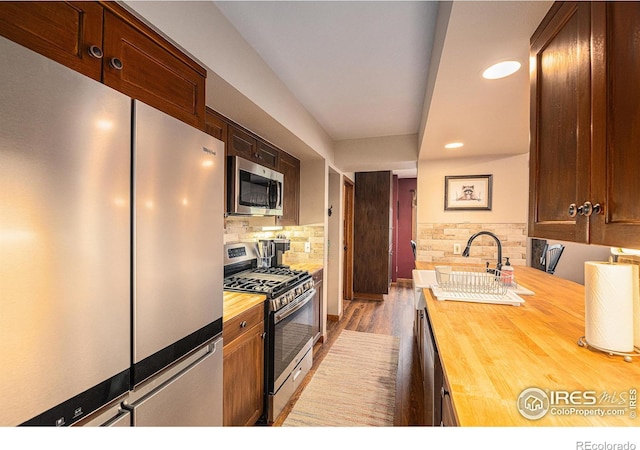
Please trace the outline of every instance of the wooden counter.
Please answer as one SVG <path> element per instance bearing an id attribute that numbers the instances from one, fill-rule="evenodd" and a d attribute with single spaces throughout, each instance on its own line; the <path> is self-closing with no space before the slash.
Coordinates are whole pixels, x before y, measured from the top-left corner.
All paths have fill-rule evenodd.
<path id="1" fill-rule="evenodd" d="M 307 271 L 312 274 L 324 268 L 322 264 L 312 263 L 296 263 L 290 265 L 290 268 L 294 270 L 298 270 Z"/>
<path id="2" fill-rule="evenodd" d="M 223 323 L 224 323 L 259 303 L 263 303 L 266 299 L 266 296 L 262 294 L 253 294 L 233 292 L 224 291 L 223 302 Z"/>
<path id="3" fill-rule="evenodd" d="M 631 398 L 640 387 L 640 358 L 636 358 L 630 363 L 624 362 L 620 356 L 610 356 L 578 346 L 577 341 L 584 333 L 584 287 L 532 268 L 516 266 L 515 276 L 518 283 L 534 291 L 535 296 L 520 296 L 526 301 L 521 307 L 435 300 L 429 289 L 424 289 L 427 308 L 445 376 L 448 382 L 458 425 L 466 426 L 640 426 L 640 418 L 631 418 L 638 410 L 633 408 Z M 586 391 L 594 391 L 597 398 L 596 405 L 590 406 L 551 403 L 548 412 L 539 420 L 530 420 L 521 415 L 517 407 L 517 400 L 522 391 L 534 387 L 551 395 L 558 391 L 577 391 L 576 400 Z M 624 416 L 583 416 L 565 409 L 574 406 L 588 411 L 603 410 L 608 414 L 613 406 L 622 408 Z M 432 269 L 434 264 L 417 262 L 417 269 Z M 551 413 L 557 408 L 570 413 L 563 415 Z"/>

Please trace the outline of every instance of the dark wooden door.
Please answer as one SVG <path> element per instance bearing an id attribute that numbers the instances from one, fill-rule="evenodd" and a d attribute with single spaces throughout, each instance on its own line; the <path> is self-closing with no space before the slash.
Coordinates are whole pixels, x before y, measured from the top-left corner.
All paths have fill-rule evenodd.
<path id="1" fill-rule="evenodd" d="M 640 243 L 640 202 L 638 198 L 640 187 L 640 2 L 599 2 L 592 4 L 594 49 L 593 56 L 593 145 L 592 190 L 591 203 L 602 205 L 602 213 L 591 215 L 591 243 L 605 245 L 637 248 Z"/>
<path id="2" fill-rule="evenodd" d="M 300 180 L 300 161 L 287 153 L 281 152 L 279 156 L 279 160 L 278 171 L 284 175 L 283 204 L 283 215 L 277 221 L 279 225 L 298 225 L 299 221 Z"/>
<path id="3" fill-rule="evenodd" d="M 90 54 L 89 49 L 93 46 L 102 51 L 103 8 L 96 2 L 27 2 L 23 1 L 13 2 L 0 1 L 0 34 L 24 46 L 96 80 L 100 81 L 102 74 L 102 62 L 100 58 Z"/>
<path id="4" fill-rule="evenodd" d="M 390 275 L 391 214 L 392 175 L 390 171 L 381 171 L 377 172 L 356 172 L 355 189 L 354 216 L 354 296 L 364 298 L 383 299 L 383 294 L 388 293 L 390 282 Z"/>
<path id="5" fill-rule="evenodd" d="M 555 5 L 531 39 L 531 125 L 530 169 L 529 236 L 581 242 L 588 242 L 588 218 L 582 215 L 570 216 L 569 211 L 571 205 L 579 206 L 590 199 L 590 154 L 591 148 L 590 117 L 590 2 L 568 2 Z"/>

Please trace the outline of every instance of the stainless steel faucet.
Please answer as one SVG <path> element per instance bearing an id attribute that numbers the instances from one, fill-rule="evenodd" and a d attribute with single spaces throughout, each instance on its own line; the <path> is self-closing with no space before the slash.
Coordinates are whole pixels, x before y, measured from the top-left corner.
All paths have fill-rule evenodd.
<path id="1" fill-rule="evenodd" d="M 497 249 L 498 253 L 497 256 L 497 260 L 496 271 L 500 271 L 502 266 L 502 246 L 500 241 L 498 237 L 494 233 L 487 231 L 481 231 L 476 233 L 470 237 L 464 250 L 462 254 L 463 257 L 469 257 L 470 247 L 472 243 L 478 236 L 483 235 L 487 235 L 493 238 L 497 245 Z M 487 261 L 487 266 L 489 264 Z"/>

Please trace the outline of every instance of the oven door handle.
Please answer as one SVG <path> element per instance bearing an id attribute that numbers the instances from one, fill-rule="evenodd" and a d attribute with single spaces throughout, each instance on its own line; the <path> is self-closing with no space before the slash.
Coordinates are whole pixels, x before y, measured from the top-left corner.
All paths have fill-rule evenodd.
<path id="1" fill-rule="evenodd" d="M 301 300 L 291 305 L 290 307 L 288 306 L 279 311 L 274 314 L 274 324 L 276 324 L 293 314 L 304 306 L 311 300 L 316 293 L 316 289 L 312 288 L 304 294 L 305 297 Z"/>

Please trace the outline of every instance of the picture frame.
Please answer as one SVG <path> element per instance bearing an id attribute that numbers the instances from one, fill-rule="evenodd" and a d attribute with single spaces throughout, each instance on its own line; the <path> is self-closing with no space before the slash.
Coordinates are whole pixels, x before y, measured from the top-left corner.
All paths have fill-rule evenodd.
<path id="1" fill-rule="evenodd" d="M 445 176 L 444 211 L 458 210 L 486 210 L 490 211 L 492 208 L 492 175 L 458 175 L 454 176 Z"/>

